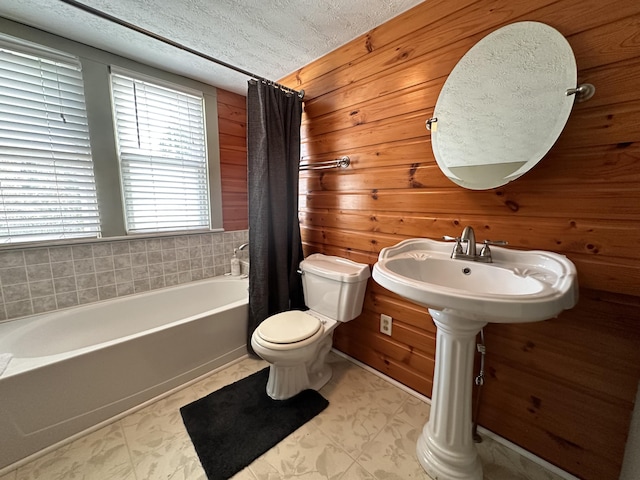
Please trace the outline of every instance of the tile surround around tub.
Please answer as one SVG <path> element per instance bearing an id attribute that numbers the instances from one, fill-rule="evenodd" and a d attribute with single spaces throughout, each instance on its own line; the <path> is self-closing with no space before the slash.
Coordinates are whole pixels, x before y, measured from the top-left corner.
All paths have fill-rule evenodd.
<path id="1" fill-rule="evenodd" d="M 229 232 L 198 234 L 126 240 L 103 241 L 71 246 L 39 247 L 0 251 L 0 321 L 36 314 L 179 284 L 225 274 L 230 272 L 230 262 L 234 248 L 248 241 L 248 230 Z M 238 254 L 241 259 L 248 259 L 248 250 Z"/>

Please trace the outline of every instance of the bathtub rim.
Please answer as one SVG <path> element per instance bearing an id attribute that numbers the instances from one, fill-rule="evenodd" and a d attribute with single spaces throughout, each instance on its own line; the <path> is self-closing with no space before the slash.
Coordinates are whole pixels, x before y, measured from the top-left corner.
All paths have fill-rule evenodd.
<path id="1" fill-rule="evenodd" d="M 59 353 L 47 355 L 27 357 L 13 356 L 5 370 L 0 375 L 0 382 L 10 377 L 26 374 L 31 371 L 48 364 L 62 361 L 80 356 L 94 350 L 105 348 L 174 327 L 196 320 L 202 317 L 248 304 L 248 291 L 245 298 L 224 304 L 214 308 L 148 329 L 106 341 Z M 226 274 L 208 278 L 160 288 L 138 293 L 111 298 L 42 313 L 0 321 L 0 326 L 16 324 L 15 329 L 9 329 L 8 335 L 15 335 L 22 330 L 26 330 L 33 324 L 49 316 L 62 316 L 67 313 L 84 308 L 98 306 L 105 303 L 122 303 L 135 297 L 137 299 L 152 296 L 169 289 L 178 290 L 199 284 L 209 283 L 232 282 L 240 282 L 246 285 L 248 290 L 249 281 L 246 276 L 232 276 Z M 13 353 L 1 351 L 0 353 Z"/>

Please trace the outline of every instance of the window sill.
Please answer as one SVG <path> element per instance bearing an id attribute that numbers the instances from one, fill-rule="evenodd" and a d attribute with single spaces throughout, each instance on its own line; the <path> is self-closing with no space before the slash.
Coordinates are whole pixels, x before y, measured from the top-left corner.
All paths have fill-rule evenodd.
<path id="1" fill-rule="evenodd" d="M 198 235 L 224 232 L 223 228 L 215 229 L 187 230 L 180 231 L 162 232 L 152 232 L 138 233 L 120 236 L 100 237 L 75 238 L 55 240 L 48 240 L 29 242 L 25 242 L 7 243 L 0 245 L 0 251 L 19 249 L 41 248 L 92 243 L 98 243 L 129 240 L 176 236 Z"/>

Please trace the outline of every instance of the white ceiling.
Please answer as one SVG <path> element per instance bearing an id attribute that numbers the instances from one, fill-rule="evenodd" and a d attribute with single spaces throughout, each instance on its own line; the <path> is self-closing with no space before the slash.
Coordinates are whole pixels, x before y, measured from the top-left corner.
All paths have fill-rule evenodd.
<path id="1" fill-rule="evenodd" d="M 263 77 L 276 81 L 292 72 L 418 4 L 420 0 L 152 0 L 79 0 L 85 4 L 178 43 Z M 83 11 L 57 0 L 0 0 L 0 16 L 127 57 L 146 64 L 196 79 L 245 96 L 248 77 Z"/>

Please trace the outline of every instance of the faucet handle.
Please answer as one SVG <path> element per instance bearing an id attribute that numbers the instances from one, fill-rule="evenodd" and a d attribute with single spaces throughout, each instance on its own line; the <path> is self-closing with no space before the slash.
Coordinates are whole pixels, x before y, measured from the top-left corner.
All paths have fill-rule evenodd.
<path id="1" fill-rule="evenodd" d="M 508 245 L 508 242 L 503 240 L 494 241 L 490 240 L 485 240 L 484 239 L 483 244 L 486 245 L 503 246 Z"/>
<path id="2" fill-rule="evenodd" d="M 484 240 L 483 243 L 484 244 L 480 252 L 479 256 L 483 258 L 488 259 L 489 263 L 491 260 L 491 252 L 489 247 L 490 245 L 499 246 L 503 246 L 508 244 L 508 242 L 506 241 L 500 240 L 498 241 Z"/>
<path id="3" fill-rule="evenodd" d="M 452 256 L 454 255 L 461 254 L 463 253 L 463 249 L 461 243 L 461 237 L 443 236 L 444 241 L 454 241 L 455 243 L 454 250 L 452 254 Z"/>

